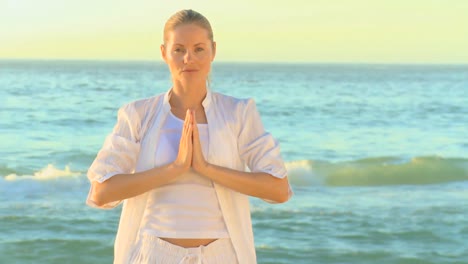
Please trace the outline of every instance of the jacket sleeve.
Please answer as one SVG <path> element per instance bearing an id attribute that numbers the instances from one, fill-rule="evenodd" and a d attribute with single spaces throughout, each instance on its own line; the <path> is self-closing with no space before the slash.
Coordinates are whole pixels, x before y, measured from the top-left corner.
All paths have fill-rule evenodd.
<path id="1" fill-rule="evenodd" d="M 265 131 L 260 115 L 256 107 L 255 101 L 252 99 L 248 99 L 244 108 L 244 112 L 241 122 L 241 127 L 238 139 L 238 146 L 240 156 L 251 172 L 264 172 L 278 178 L 283 178 L 287 176 L 287 171 L 280 152 L 280 147 L 278 141 L 269 133 Z M 291 187 L 289 187 L 289 196 L 290 198 L 293 194 Z M 264 199 L 263 200 L 270 203 L 276 203 L 270 200 Z"/>
<path id="2" fill-rule="evenodd" d="M 140 149 L 140 144 L 138 135 L 140 119 L 135 109 L 131 104 L 127 104 L 119 109 L 117 121 L 111 134 L 107 136 L 102 147 L 88 170 L 87 177 L 91 183 L 96 182 L 102 183 L 116 174 L 129 173 L 134 173 L 137 159 Z M 91 185 L 86 203 L 90 206 L 97 208 L 108 209 L 116 207 L 122 201 L 117 201 L 106 204 L 102 206 L 97 206 L 91 199 L 93 192 L 93 183 Z"/>
<path id="3" fill-rule="evenodd" d="M 246 103 L 243 115 L 241 122 L 241 126 L 238 143 L 239 153 L 241 158 L 252 172 L 264 172 L 278 178 L 284 178 L 287 174 L 287 172 L 282 158 L 280 152 L 280 147 L 278 142 L 270 133 L 266 132 L 263 125 L 255 103 L 253 99 L 249 99 Z"/>

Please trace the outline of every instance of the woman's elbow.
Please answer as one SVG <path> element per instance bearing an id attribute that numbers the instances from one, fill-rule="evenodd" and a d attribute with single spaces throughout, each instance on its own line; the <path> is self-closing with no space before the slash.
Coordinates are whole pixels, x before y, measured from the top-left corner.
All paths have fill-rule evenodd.
<path id="1" fill-rule="evenodd" d="M 96 206 L 101 207 L 102 207 L 108 203 L 106 196 L 106 184 L 105 182 L 101 183 L 97 182 L 93 182 L 92 185 L 92 190 L 91 194 L 90 199 Z"/>
<path id="2" fill-rule="evenodd" d="M 280 180 L 275 196 L 273 200 L 274 201 L 277 203 L 284 203 L 288 201 L 291 197 L 292 196 L 292 192 L 288 181 L 287 176 L 285 178 L 281 179 Z"/>
<path id="3" fill-rule="evenodd" d="M 277 202 L 280 203 L 284 203 L 288 201 L 289 201 L 289 200 L 291 196 L 289 192 L 289 186 L 285 189 L 287 190 L 282 190 L 278 196 Z"/>

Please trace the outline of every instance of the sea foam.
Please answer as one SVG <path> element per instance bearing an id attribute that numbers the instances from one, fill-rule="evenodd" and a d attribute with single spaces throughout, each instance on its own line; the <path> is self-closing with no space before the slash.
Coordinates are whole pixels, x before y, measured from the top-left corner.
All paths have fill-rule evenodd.
<path id="1" fill-rule="evenodd" d="M 51 164 L 48 164 L 46 167 L 36 172 L 35 171 L 33 175 L 18 175 L 14 173 L 8 175 L 4 178 L 6 181 L 29 180 L 39 180 L 41 181 L 46 180 L 50 180 L 60 178 L 71 177 L 75 177 L 80 175 L 83 173 L 79 172 L 71 171 L 70 167 L 68 165 L 62 170 L 55 167 Z"/>

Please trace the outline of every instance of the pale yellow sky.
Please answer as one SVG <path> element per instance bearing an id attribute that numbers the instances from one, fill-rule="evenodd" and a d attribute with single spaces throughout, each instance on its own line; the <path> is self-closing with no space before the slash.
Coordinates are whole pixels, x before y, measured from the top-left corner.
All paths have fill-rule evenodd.
<path id="1" fill-rule="evenodd" d="M 269 1 L 263 0 L 240 0 L 227 2 L 202 0 L 192 1 L 126 0 L 0 0 L 0 59 L 63 59 L 160 60 L 159 49 L 164 23 L 169 16 L 180 9 L 191 8 L 204 14 L 211 22 L 218 47 L 217 61 L 300 62 L 393 63 L 468 63 L 468 0 L 342 0 L 338 1 L 312 0 Z"/>

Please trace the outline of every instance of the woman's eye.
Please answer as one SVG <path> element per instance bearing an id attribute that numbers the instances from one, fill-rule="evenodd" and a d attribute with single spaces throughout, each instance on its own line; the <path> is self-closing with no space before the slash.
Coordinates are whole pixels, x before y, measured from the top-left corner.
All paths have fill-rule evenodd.
<path id="1" fill-rule="evenodd" d="M 196 48 L 196 51 L 199 52 L 203 51 L 205 49 L 201 48 Z"/>
<path id="2" fill-rule="evenodd" d="M 173 51 L 177 53 L 182 52 L 182 49 L 181 48 L 177 48 Z"/>

